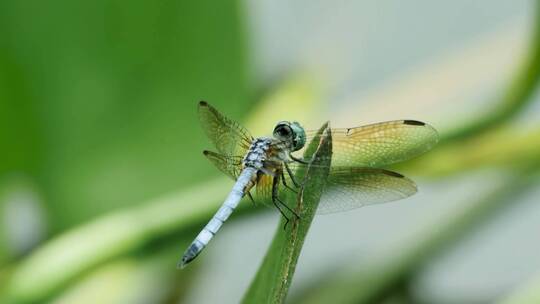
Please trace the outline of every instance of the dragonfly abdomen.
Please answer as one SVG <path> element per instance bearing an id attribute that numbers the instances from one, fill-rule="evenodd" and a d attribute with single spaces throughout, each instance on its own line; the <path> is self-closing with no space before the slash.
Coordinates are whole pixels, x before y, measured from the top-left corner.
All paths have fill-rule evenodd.
<path id="1" fill-rule="evenodd" d="M 211 219 L 198 235 L 185 252 L 178 266 L 182 268 L 198 256 L 232 213 L 246 192 L 252 187 L 257 176 L 257 169 L 252 167 L 245 167 L 242 171 L 231 191 L 222 205 Z"/>

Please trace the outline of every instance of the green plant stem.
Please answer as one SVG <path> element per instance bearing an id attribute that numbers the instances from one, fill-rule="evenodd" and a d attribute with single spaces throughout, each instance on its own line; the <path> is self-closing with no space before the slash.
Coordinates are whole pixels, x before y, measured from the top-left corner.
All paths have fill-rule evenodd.
<path id="1" fill-rule="evenodd" d="M 530 45 L 525 58 L 515 76 L 502 96 L 496 108 L 477 119 L 449 133 L 443 134 L 441 138 L 441 143 L 449 143 L 458 141 L 483 132 L 508 122 L 524 109 L 528 105 L 540 79 L 540 1 L 536 1 L 535 6 L 535 14 Z"/>
<path id="2" fill-rule="evenodd" d="M 328 175 L 331 158 L 331 138 L 326 136 L 321 139 L 315 137 L 304 155 L 305 159 L 314 159 L 308 167 L 297 172 L 297 177 L 303 182 L 296 199 L 295 212 L 301 217 L 291 221 L 284 231 L 282 227 L 286 222 L 283 218 L 279 225 L 271 245 L 256 276 L 244 297 L 243 303 L 283 303 L 286 299 L 301 249 L 315 213 Z M 330 134 L 329 129 L 326 125 L 320 129 L 319 134 L 323 132 Z"/>

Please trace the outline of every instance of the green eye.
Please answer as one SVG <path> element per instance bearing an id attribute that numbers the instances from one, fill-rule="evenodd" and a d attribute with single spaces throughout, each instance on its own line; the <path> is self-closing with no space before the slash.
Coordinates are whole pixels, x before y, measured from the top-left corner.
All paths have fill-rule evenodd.
<path id="1" fill-rule="evenodd" d="M 301 149 L 305 145 L 306 139 L 306 135 L 303 127 L 297 122 L 293 122 L 291 125 L 291 128 L 294 134 L 294 150 L 296 151 Z"/>

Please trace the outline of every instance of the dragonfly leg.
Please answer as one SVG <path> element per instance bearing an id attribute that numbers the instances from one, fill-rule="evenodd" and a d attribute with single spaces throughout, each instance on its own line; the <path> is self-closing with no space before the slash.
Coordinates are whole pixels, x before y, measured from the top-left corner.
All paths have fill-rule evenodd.
<path id="1" fill-rule="evenodd" d="M 284 165 L 286 169 L 288 174 L 291 179 L 292 182 L 296 188 L 299 188 L 299 185 L 296 180 L 290 168 L 287 163 L 284 163 Z"/>
<path id="2" fill-rule="evenodd" d="M 289 154 L 289 156 L 293 161 L 303 164 L 309 164 L 309 162 L 305 160 L 298 158 L 295 157 L 291 154 Z"/>
<path id="3" fill-rule="evenodd" d="M 249 198 L 254 205 L 256 205 L 256 203 L 253 197 L 250 192 L 247 192 L 247 194 Z"/>
<path id="4" fill-rule="evenodd" d="M 284 173 L 282 170 L 281 175 L 281 180 L 283 185 L 288 189 L 295 193 L 299 193 L 295 189 L 289 186 L 288 185 L 286 182 Z M 298 187 L 294 181 L 293 179 L 293 185 L 294 183 L 296 187 Z"/>
<path id="5" fill-rule="evenodd" d="M 284 217 L 286 221 L 284 226 L 284 230 L 285 230 L 290 220 L 285 214 L 284 212 L 279 205 L 278 205 L 276 200 L 273 200 L 273 202 L 275 206 L 279 211 L 283 217 Z"/>
<path id="6" fill-rule="evenodd" d="M 278 209 L 282 215 L 286 220 L 286 222 L 284 226 L 284 230 L 286 229 L 288 222 L 289 224 L 290 219 L 284 214 L 283 209 L 280 208 L 278 204 L 279 203 L 295 216 L 298 219 L 300 219 L 300 216 L 286 204 L 278 198 L 278 190 L 279 180 L 280 176 L 278 174 L 277 176 L 273 178 L 272 193 L 272 200 L 274 204 Z"/>

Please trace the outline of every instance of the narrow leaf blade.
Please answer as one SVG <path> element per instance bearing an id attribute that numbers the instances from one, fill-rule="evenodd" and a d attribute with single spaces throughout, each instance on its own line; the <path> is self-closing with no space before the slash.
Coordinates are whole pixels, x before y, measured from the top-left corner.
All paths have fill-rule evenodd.
<path id="1" fill-rule="evenodd" d="M 320 128 L 320 129 L 304 153 L 304 159 L 312 159 L 309 165 L 297 171 L 297 179 L 303 182 L 297 196 L 290 195 L 287 201 L 296 203 L 292 207 L 301 219 L 292 218 L 284 231 L 283 227 L 286 221 L 282 218 L 270 247 L 257 274 L 243 299 L 243 303 L 282 303 L 286 298 L 304 241 L 314 216 L 328 176 L 332 150 L 332 142 L 328 122 Z"/>

